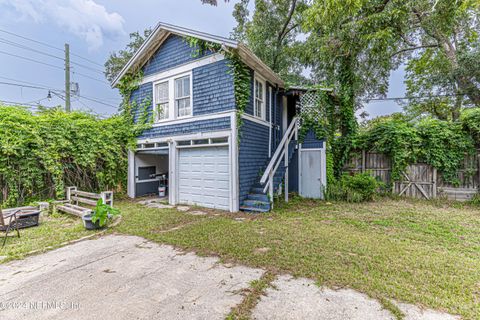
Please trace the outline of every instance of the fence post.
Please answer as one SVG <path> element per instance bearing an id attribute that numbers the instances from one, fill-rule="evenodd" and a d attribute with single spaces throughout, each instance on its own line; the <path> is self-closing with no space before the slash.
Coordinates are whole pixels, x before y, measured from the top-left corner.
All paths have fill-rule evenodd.
<path id="1" fill-rule="evenodd" d="M 365 165 L 366 167 L 366 152 L 363 148 L 362 153 L 362 158 L 361 171 L 363 174 L 366 170 Z"/>
<path id="2" fill-rule="evenodd" d="M 434 166 L 433 170 L 432 185 L 432 197 L 434 200 L 437 196 L 437 170 Z"/>
<path id="3" fill-rule="evenodd" d="M 478 176 L 477 187 L 477 188 L 480 192 L 480 149 L 478 149 L 477 152 L 477 168 L 478 166 L 477 170 L 478 170 L 477 172 Z"/>

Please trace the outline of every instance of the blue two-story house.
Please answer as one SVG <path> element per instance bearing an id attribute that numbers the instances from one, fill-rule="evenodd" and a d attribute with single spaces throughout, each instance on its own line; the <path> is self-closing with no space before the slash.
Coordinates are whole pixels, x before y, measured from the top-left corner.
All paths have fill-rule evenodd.
<path id="1" fill-rule="evenodd" d="M 273 195 L 283 193 L 288 202 L 288 193 L 294 191 L 311 198 L 321 198 L 326 184 L 325 161 L 325 142 L 309 132 L 301 143 L 298 139 L 299 123 L 297 116 L 302 108 L 301 98 L 305 91 L 299 88 L 287 90 L 281 78 L 266 65 L 243 44 L 233 40 L 167 24 L 160 23 L 115 79 L 113 87 L 127 74 L 142 71 L 143 77 L 138 88 L 132 93 L 131 100 L 137 108 L 138 117 L 145 108 L 154 119 L 153 125 L 138 137 L 137 149 L 129 152 L 128 183 L 128 196 L 135 197 L 157 193 L 160 186 L 166 193 L 170 204 L 191 204 L 235 212 L 240 210 L 262 212 L 270 210 Z M 234 52 L 249 69 L 251 77 L 250 100 L 243 113 L 238 112 L 235 96 L 233 75 L 228 57 L 220 52 Z M 222 46 L 218 52 L 210 50 L 201 53 L 186 40 L 192 37 Z"/>

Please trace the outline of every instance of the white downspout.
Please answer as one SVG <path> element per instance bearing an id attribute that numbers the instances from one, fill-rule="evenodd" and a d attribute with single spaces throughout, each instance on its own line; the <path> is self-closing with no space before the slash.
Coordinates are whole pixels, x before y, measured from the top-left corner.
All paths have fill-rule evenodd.
<path id="1" fill-rule="evenodd" d="M 272 100 L 272 88 L 270 85 L 269 90 L 269 142 L 268 157 L 271 158 L 272 148 L 272 111 L 273 107 Z"/>

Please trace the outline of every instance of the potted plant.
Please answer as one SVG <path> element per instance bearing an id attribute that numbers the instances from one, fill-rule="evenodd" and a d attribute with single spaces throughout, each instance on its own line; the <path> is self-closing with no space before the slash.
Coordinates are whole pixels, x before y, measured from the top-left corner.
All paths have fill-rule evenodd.
<path id="1" fill-rule="evenodd" d="M 108 205 L 104 204 L 102 199 L 98 199 L 96 206 L 92 213 L 87 214 L 82 217 L 84 225 L 87 230 L 92 230 L 102 228 L 107 224 L 108 220 L 115 216 L 120 214 L 120 211 Z"/>

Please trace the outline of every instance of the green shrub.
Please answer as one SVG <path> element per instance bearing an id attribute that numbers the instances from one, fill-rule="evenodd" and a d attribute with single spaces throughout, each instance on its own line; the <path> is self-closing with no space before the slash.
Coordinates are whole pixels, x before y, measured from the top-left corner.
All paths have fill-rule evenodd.
<path id="1" fill-rule="evenodd" d="M 480 208 L 480 193 L 476 193 L 478 194 L 475 194 L 469 202 L 471 204 L 475 206 L 479 206 Z"/>
<path id="2" fill-rule="evenodd" d="M 119 190 L 126 185 L 127 169 L 127 149 L 135 144 L 135 127 L 128 123 L 123 116 L 118 115 L 105 119 L 100 119 L 90 114 L 78 111 L 67 113 L 58 109 L 51 109 L 35 113 L 21 107 L 0 106 L 0 201 L 7 206 L 15 206 L 37 200 L 61 197 L 66 186 L 74 185 L 84 190 L 93 191 L 110 189 Z"/>
<path id="3" fill-rule="evenodd" d="M 326 200 L 335 201 L 344 201 L 357 203 L 359 202 L 372 201 L 375 195 L 384 185 L 367 172 L 353 175 L 344 174 L 340 179 L 329 184 L 328 184 L 325 196 Z"/>

